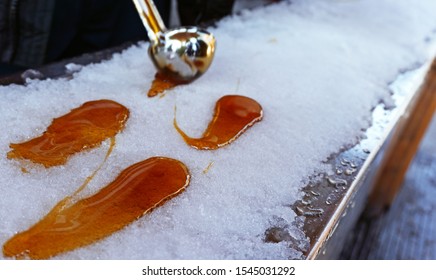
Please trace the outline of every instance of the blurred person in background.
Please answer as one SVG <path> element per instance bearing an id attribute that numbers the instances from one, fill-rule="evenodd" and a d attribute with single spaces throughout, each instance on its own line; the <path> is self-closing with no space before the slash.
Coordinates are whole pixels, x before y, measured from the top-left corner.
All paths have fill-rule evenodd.
<path id="1" fill-rule="evenodd" d="M 126 42 L 134 42 L 147 39 L 147 34 L 134 6 L 132 0 L 0 0 L 0 76 L 9 75 L 30 68 L 34 68 L 52 62 L 120 45 Z M 198 25 L 204 22 L 211 22 L 231 13 L 234 0 L 177 0 L 178 11 L 181 25 Z M 155 0 L 154 2 L 167 26 L 169 25 L 172 0 Z"/>

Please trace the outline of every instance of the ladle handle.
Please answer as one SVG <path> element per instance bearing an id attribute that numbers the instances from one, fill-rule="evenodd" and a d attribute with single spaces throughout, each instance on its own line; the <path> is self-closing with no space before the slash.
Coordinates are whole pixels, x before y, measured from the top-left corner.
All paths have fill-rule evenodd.
<path id="1" fill-rule="evenodd" d="M 142 21 L 147 30 L 148 36 L 151 42 L 157 42 L 157 35 L 158 33 L 166 31 L 165 25 L 153 1 L 151 0 L 133 0 L 134 3 Z"/>

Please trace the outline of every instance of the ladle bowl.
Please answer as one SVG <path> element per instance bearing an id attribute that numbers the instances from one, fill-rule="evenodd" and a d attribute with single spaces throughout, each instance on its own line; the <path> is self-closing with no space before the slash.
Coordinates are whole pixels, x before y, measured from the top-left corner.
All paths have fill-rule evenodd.
<path id="1" fill-rule="evenodd" d="M 133 0 L 140 16 L 147 30 L 148 36 L 150 40 L 149 55 L 153 63 L 159 72 L 165 75 L 169 78 L 178 82 L 187 83 L 199 77 L 206 72 L 212 62 L 214 56 L 216 40 L 212 34 L 207 31 L 194 26 L 190 27 L 183 27 L 167 30 L 152 0 Z"/>

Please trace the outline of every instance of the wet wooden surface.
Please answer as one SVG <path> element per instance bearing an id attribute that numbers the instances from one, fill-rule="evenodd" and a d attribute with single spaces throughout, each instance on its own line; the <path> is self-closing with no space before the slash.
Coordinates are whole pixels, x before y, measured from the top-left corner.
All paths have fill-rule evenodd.
<path id="1" fill-rule="evenodd" d="M 401 121 L 402 125 L 395 133 L 392 138 L 390 147 L 387 152 L 385 158 L 380 167 L 374 187 L 373 191 L 369 199 L 370 207 L 369 211 L 374 215 L 380 214 L 381 211 L 390 206 L 400 188 L 409 165 L 415 154 L 436 109 L 436 60 L 434 60 L 429 70 L 422 86 L 412 101 L 413 103 L 409 114 L 405 115 Z"/>
<path id="2" fill-rule="evenodd" d="M 410 166 L 397 197 L 388 211 L 376 218 L 362 216 L 355 228 L 349 235 L 344 250 L 341 255 L 341 259 L 406 259 L 413 260 L 436 259 L 436 145 L 422 145 Z M 433 121 L 425 140 L 427 144 L 436 141 L 436 117 L 433 117 Z"/>

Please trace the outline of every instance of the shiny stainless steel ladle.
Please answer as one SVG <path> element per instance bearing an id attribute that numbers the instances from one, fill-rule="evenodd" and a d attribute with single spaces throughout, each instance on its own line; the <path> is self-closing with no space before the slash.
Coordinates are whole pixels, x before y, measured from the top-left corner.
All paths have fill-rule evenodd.
<path id="1" fill-rule="evenodd" d="M 179 82 L 189 82 L 197 78 L 207 71 L 213 59 L 215 50 L 215 39 L 213 35 L 207 31 L 194 27 L 183 27 L 167 30 L 152 0 L 133 0 L 137 10 L 146 28 L 150 41 L 149 54 L 158 71 L 164 74 L 170 78 Z"/>

